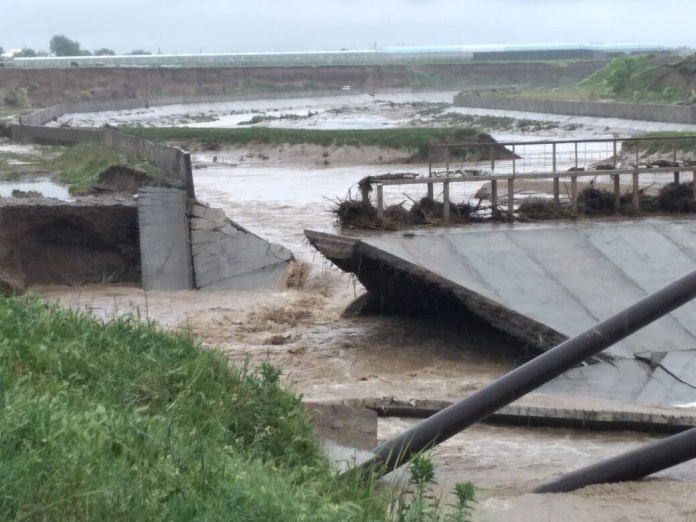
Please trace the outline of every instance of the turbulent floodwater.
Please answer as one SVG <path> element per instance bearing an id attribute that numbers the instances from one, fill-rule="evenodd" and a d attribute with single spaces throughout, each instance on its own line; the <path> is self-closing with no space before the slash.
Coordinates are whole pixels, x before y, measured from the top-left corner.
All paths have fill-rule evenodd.
<path id="1" fill-rule="evenodd" d="M 427 166 L 402 165 L 319 167 L 298 165 L 232 166 L 221 150 L 217 166 L 204 153 L 193 158 L 207 167 L 193 170 L 197 197 L 215 207 L 223 208 L 229 217 L 256 233 L 290 248 L 299 260 L 306 263 L 307 280 L 301 288 L 272 292 L 144 292 L 134 288 L 43 289 L 48 297 L 73 306 L 86 306 L 104 317 L 134 309 L 170 327 L 186 325 L 194 329 L 211 349 L 222 349 L 232 363 L 268 361 L 282 368 L 288 383 L 311 400 L 332 399 L 394 397 L 401 399 L 459 399 L 509 371 L 516 362 L 483 339 L 451 332 L 439 325 L 416 319 L 385 317 L 353 318 L 342 316 L 343 309 L 364 290 L 351 278 L 331 267 L 307 245 L 302 231 L 306 228 L 333 228 L 334 218 L 331 211 L 335 198 L 343 198 L 364 175 L 408 171 L 426 174 Z M 646 482 L 596 486 L 571 494 L 537 495 L 527 493 L 535 486 L 563 473 L 655 440 L 651 435 L 623 432 L 611 434 L 568 430 L 509 428 L 476 425 L 436 448 L 432 454 L 437 466 L 437 477 L 444 494 L 458 481 L 473 480 L 480 490 L 475 520 L 591 520 L 696 520 L 696 503 L 692 498 L 696 480 L 696 464 L 688 463 L 663 472 Z M 380 419 L 379 440 L 386 440 L 414 423 L 410 420 Z M 424 196 L 425 186 L 386 191 L 388 204 Z M 453 199 L 468 199 L 482 186 L 479 182 L 453 184 Z M 138 121 L 138 114 L 92 116 L 93 121 Z M 559 398 L 558 406 L 587 406 L 581 398 Z M 364 116 L 363 125 L 374 126 L 385 117 Z M 524 151 L 530 157 L 543 157 L 546 151 Z M 155 117 L 177 119 L 174 110 Z M 496 138 L 505 140 L 525 138 L 507 134 Z M 534 160 L 530 160 L 527 169 L 534 170 Z M 234 122 L 239 114 L 228 115 Z"/>

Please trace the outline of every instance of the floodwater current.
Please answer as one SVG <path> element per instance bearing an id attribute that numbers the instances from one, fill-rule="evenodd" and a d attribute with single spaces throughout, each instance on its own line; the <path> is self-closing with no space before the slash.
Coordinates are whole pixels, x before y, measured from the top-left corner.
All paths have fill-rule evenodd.
<path id="1" fill-rule="evenodd" d="M 90 307 L 103 316 L 135 307 L 170 327 L 187 324 L 197 332 L 208 346 L 221 348 L 232 363 L 269 361 L 283 369 L 288 383 L 311 400 L 394 397 L 405 400 L 413 399 L 458 400 L 512 369 L 515 361 L 485 341 L 444 330 L 441 326 L 414 319 L 391 317 L 354 318 L 342 316 L 343 309 L 364 290 L 352 279 L 334 268 L 311 249 L 302 235 L 305 228 L 330 229 L 334 226 L 333 206 L 364 176 L 389 172 L 427 173 L 427 166 L 399 165 L 321 167 L 293 164 L 232 166 L 222 150 L 215 166 L 209 154 L 194 155 L 194 162 L 206 167 L 193 170 L 198 199 L 224 210 L 230 218 L 257 234 L 287 247 L 309 268 L 303 287 L 274 292 L 199 292 L 147 293 L 128 288 L 46 289 L 46 295 L 69 305 Z M 571 494 L 532 495 L 531 488 L 564 473 L 656 440 L 655 436 L 629 432 L 608 433 L 573 430 L 494 427 L 482 423 L 465 431 L 432 450 L 439 484 L 444 494 L 457 482 L 472 480 L 480 491 L 474 520 L 522 521 L 535 520 L 593 521 L 602 520 L 696 520 L 693 491 L 696 486 L 696 462 L 687 463 L 662 472 L 649 480 L 628 484 L 593 486 Z M 379 440 L 387 440 L 413 424 L 412 420 L 384 418 L 379 421 Z M 387 204 L 424 196 L 425 186 L 386 191 Z M 454 184 L 453 198 L 469 198 L 482 186 L 478 182 Z M 581 397 L 559 399 L 562 406 L 586 406 Z M 364 123 L 371 127 L 377 120 L 369 116 Z"/>

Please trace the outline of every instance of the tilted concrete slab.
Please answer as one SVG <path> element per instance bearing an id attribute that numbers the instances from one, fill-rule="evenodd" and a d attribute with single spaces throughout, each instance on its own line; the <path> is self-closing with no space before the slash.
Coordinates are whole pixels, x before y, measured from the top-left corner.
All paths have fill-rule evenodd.
<path id="1" fill-rule="evenodd" d="M 534 225 L 485 225 L 456 229 L 383 234 L 358 238 L 311 231 L 305 232 L 312 244 L 342 269 L 354 272 L 369 291 L 379 293 L 385 301 L 399 299 L 397 286 L 407 284 L 420 291 L 456 299 L 475 314 L 528 345 L 544 350 L 580 333 L 696 268 L 696 220 L 651 219 L 638 221 L 592 222 Z M 689 385 L 675 381 L 696 382 L 696 367 L 687 354 L 696 349 L 696 303 L 690 302 L 603 352 L 613 358 L 628 359 L 618 365 L 577 369 L 545 387 L 549 391 L 574 392 L 619 400 L 663 403 L 690 402 Z M 644 360 L 646 353 L 667 353 L 657 370 Z"/>
<path id="2" fill-rule="evenodd" d="M 227 218 L 223 210 L 212 208 L 197 202 L 191 205 L 191 248 L 195 277 L 196 287 L 202 290 L 246 290 L 279 287 L 285 281 L 290 262 L 294 259 L 291 252 L 280 245 L 270 243 L 245 229 Z"/>

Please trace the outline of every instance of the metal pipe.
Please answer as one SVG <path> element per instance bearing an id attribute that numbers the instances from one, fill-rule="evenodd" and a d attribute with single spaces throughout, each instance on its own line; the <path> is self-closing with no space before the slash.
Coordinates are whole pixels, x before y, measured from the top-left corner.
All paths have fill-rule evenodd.
<path id="1" fill-rule="evenodd" d="M 572 472 L 552 482 L 537 487 L 533 492 L 541 493 L 569 492 L 591 484 L 618 482 L 637 480 L 656 472 L 692 459 L 696 458 L 696 427 L 637 449 Z"/>
<path id="2" fill-rule="evenodd" d="M 566 341 L 505 375 L 501 378 L 429 418 L 373 450 L 375 456 L 360 466 L 361 471 L 372 471 L 378 474 L 385 474 L 405 463 L 414 454 L 439 444 L 559 375 L 696 297 L 696 269 L 686 275 L 582 333 Z"/>

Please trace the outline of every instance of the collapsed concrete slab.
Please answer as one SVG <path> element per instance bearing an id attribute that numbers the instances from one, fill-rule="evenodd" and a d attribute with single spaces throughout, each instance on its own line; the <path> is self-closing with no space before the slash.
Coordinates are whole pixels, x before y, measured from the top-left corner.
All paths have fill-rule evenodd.
<path id="1" fill-rule="evenodd" d="M 558 224 L 535 226 L 491 225 L 403 234 L 385 234 L 359 238 L 306 230 L 311 244 L 342 269 L 353 272 L 371 294 L 375 295 L 385 311 L 428 311 L 444 309 L 475 315 L 530 347 L 544 351 L 584 331 L 693 269 L 696 264 L 696 229 L 691 221 L 667 219 L 633 222 Z M 609 363 L 572 370 L 546 386 L 543 390 L 607 397 L 628 402 L 694 402 L 689 384 L 696 382 L 688 353 L 696 348 L 696 303 L 692 302 L 646 327 L 605 351 L 602 355 Z M 666 352 L 668 368 L 660 365 L 656 368 L 645 361 L 645 353 Z"/>
<path id="2" fill-rule="evenodd" d="M 280 287 L 286 278 L 290 263 L 294 259 L 291 252 L 280 245 L 271 243 L 257 236 L 226 217 L 223 209 L 215 209 L 195 201 L 190 207 L 190 216 L 191 249 L 196 287 L 202 290 L 242 290 Z"/>

